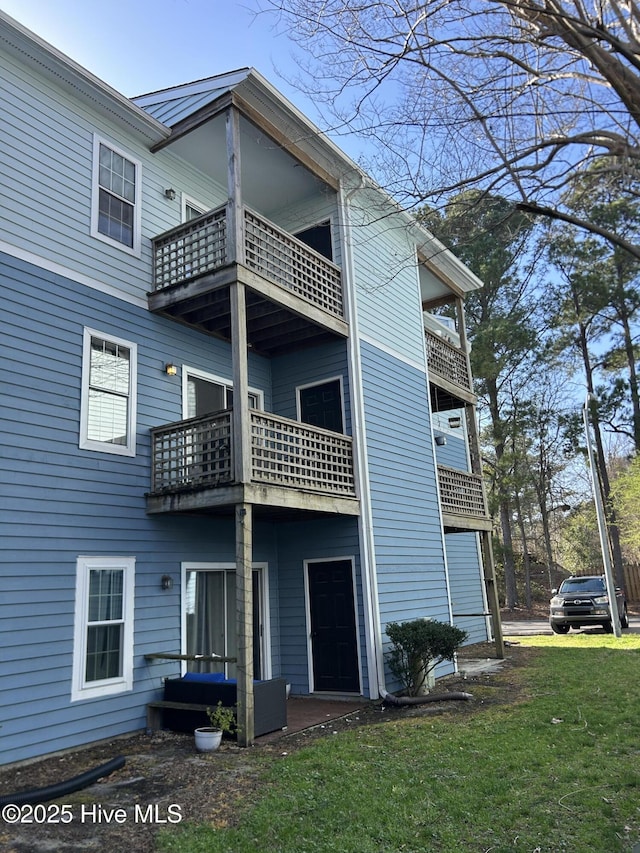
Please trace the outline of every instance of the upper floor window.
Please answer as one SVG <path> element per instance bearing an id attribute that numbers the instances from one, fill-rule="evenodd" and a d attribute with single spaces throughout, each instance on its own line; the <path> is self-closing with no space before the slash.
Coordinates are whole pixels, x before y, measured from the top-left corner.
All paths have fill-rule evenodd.
<path id="1" fill-rule="evenodd" d="M 182 193 L 182 222 L 188 222 L 197 218 L 207 212 L 208 208 L 201 203 Z"/>
<path id="2" fill-rule="evenodd" d="M 137 349 L 135 344 L 85 329 L 84 336 L 80 439 L 80 448 L 131 456 L 135 455 L 135 424 L 136 410 L 135 387 Z"/>
<path id="3" fill-rule="evenodd" d="M 94 154 L 92 216 L 92 235 L 109 242 L 113 243 L 138 255 L 140 248 L 140 164 L 113 146 L 98 137 L 94 137 Z"/>
<path id="4" fill-rule="evenodd" d="M 183 378 L 183 414 L 185 418 L 190 418 L 217 412 L 233 407 L 233 385 L 223 379 L 201 371 L 185 367 Z M 249 409 L 264 409 L 263 396 L 260 391 L 250 389 L 248 395 Z"/>

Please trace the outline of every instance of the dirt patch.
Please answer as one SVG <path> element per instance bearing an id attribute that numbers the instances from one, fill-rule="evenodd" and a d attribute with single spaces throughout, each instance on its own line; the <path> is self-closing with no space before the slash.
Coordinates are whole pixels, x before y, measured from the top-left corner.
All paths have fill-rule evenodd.
<path id="1" fill-rule="evenodd" d="M 524 690 L 520 671 L 536 651 L 515 645 L 508 647 L 505 662 L 499 669 L 466 677 L 454 676 L 439 681 L 434 692 L 464 691 L 474 694 L 473 702 L 442 702 L 405 708 L 388 707 L 376 702 L 346 716 L 248 749 L 240 749 L 232 742 L 224 742 L 219 752 L 208 755 L 196 754 L 192 735 L 164 732 L 138 735 L 0 770 L 0 796 L 50 785 L 66 780 L 124 754 L 125 766 L 90 787 L 36 807 L 21 807 L 22 822 L 14 824 L 0 821 L 0 849 L 8 853 L 69 853 L 79 851 L 106 851 L 140 853 L 155 853 L 157 831 L 187 821 L 207 822 L 220 828 L 233 823 L 239 806 L 260 797 L 262 771 L 267 763 L 337 731 L 404 718 L 447 714 L 453 717 L 479 713 L 489 705 L 519 702 Z M 463 649 L 460 662 L 496 659 L 493 644 L 480 644 Z"/>

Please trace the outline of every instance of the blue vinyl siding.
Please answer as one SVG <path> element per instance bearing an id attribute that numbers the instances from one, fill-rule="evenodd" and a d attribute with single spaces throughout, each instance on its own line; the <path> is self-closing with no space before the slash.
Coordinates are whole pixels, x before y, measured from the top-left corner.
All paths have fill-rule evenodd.
<path id="1" fill-rule="evenodd" d="M 272 372 L 273 410 L 276 414 L 293 419 L 297 418 L 296 387 L 314 383 L 339 376 L 343 379 L 343 405 L 346 417 L 345 432 L 351 435 L 350 401 L 346 346 L 345 342 L 337 341 L 304 350 L 306 358 L 301 358 L 298 352 L 274 358 L 271 365 Z"/>
<path id="2" fill-rule="evenodd" d="M 436 489 L 435 470 L 430 433 L 426 375 L 366 343 L 361 343 L 361 350 L 371 501 L 373 518 L 380 614 L 383 627 L 387 622 L 428 616 L 448 621 L 449 616 L 443 543 Z"/>
<path id="3" fill-rule="evenodd" d="M 333 262 L 339 266 L 342 266 L 342 249 L 339 238 L 340 230 L 337 226 L 338 214 L 336 198 L 330 195 L 319 194 L 302 204 L 288 205 L 282 210 L 268 214 L 277 225 L 291 233 L 295 233 L 328 220 L 331 224 Z"/>
<path id="4" fill-rule="evenodd" d="M 181 419 L 180 377 L 166 377 L 161 368 L 168 359 L 230 377 L 230 346 L 10 257 L 1 256 L 0 277 L 4 308 L 0 321 L 1 354 L 13 353 L 11 373 L 3 384 L 3 417 L 0 427 L 0 511 L 3 518 L 0 557 L 3 590 L 0 632 L 4 663 L 0 695 L 1 718 L 0 763 L 39 754 L 41 747 L 27 732 L 38 728 L 43 714 L 47 716 L 50 741 L 58 749 L 143 727 L 145 702 L 160 689 L 162 676 L 177 670 L 177 664 L 145 662 L 145 652 L 180 649 L 180 566 L 183 561 L 234 561 L 235 553 L 234 520 L 146 516 L 144 495 L 150 486 L 150 426 Z M 76 575 L 76 561 L 79 554 L 135 556 L 136 562 L 134 661 L 134 691 L 100 699 L 70 703 Z M 78 450 L 83 326 L 87 325 L 138 344 L 138 439 L 135 459 Z M 275 537 L 270 525 L 256 523 L 254 557 L 276 571 Z M 269 394 L 270 372 L 267 360 L 251 354 L 249 381 Z M 162 574 L 174 577 L 174 589 L 168 592 L 159 589 Z M 272 613 L 272 627 L 279 623 Z"/>
<path id="5" fill-rule="evenodd" d="M 482 573 L 479 556 L 478 534 L 471 532 L 447 533 L 445 541 L 449 574 L 453 619 L 455 625 L 469 634 L 465 644 L 483 642 L 488 639 L 486 614 L 487 608 L 483 593 Z"/>
<path id="6" fill-rule="evenodd" d="M 487 624 L 485 614 L 487 607 L 484 599 L 483 582 L 483 575 L 477 534 L 472 532 L 460 532 L 445 534 L 445 542 L 453 617 L 454 624 L 468 632 L 467 644 L 487 641 Z M 469 468 L 463 427 L 454 431 L 434 432 L 446 435 L 447 445 L 436 446 L 437 463 L 465 471 Z"/>
<path id="7" fill-rule="evenodd" d="M 227 199 L 227 190 L 168 151 L 150 155 L 147 140 L 105 121 L 104 115 L 75 100 L 72 92 L 5 56 L 0 56 L 0 72 L 7 83 L 0 90 L 0 107 L 3 117 L 0 133 L 0 157 L 4 186 L 3 203 L 0 209 L 0 232 L 4 241 L 25 251 L 36 249 L 41 257 L 116 288 L 132 298 L 144 301 L 151 286 L 151 238 L 178 224 L 181 218 L 180 198 L 170 202 L 164 196 L 164 188 L 171 186 L 213 208 Z M 142 163 L 142 253 L 140 259 L 90 236 L 93 141 L 94 132 Z"/>
<path id="8" fill-rule="evenodd" d="M 455 432 L 450 431 L 444 432 L 434 429 L 435 435 L 444 435 L 447 444 L 440 446 L 436 445 L 436 451 L 437 463 L 449 467 L 468 472 L 469 468 L 467 450 L 464 438 L 464 422 L 463 426 Z"/>
<path id="9" fill-rule="evenodd" d="M 353 224 L 352 235 L 359 331 L 362 336 L 377 346 L 387 348 L 420 369 L 425 369 L 425 343 L 415 247 L 409 237 L 406 221 L 401 216 L 390 213 L 387 204 L 382 202 L 381 195 L 371 190 L 362 190 L 356 194 L 351 208 Z"/>
<path id="10" fill-rule="evenodd" d="M 146 662 L 145 653 L 181 650 L 182 563 L 235 563 L 234 515 L 147 515 L 145 494 L 150 488 L 151 428 L 182 419 L 182 366 L 232 381 L 231 344 L 148 311 L 146 294 L 152 289 L 152 239 L 180 222 L 182 193 L 210 209 L 226 201 L 227 157 L 219 117 L 201 159 L 199 133 L 151 153 L 153 131 L 105 100 L 93 80 L 66 87 L 40 57 L 10 53 L 0 57 L 1 90 L 0 161 L 6 189 L 0 209 L 0 350 L 5 368 L 0 426 L 0 642 L 3 652 L 3 677 L 0 681 L 0 763 L 39 756 L 42 718 L 47 720 L 49 752 L 143 728 L 146 702 L 158 696 L 163 678 L 180 670 L 178 662 Z M 305 200 L 285 205 L 285 193 L 274 192 L 262 212 L 289 233 L 331 219 L 335 264 L 342 265 L 350 244 L 351 329 L 358 344 L 340 339 L 270 358 L 249 351 L 249 386 L 263 392 L 265 410 L 296 419 L 296 388 L 341 377 L 346 433 L 353 434 L 354 388 L 363 393 L 363 436 L 354 436 L 354 447 L 366 457 L 370 495 L 360 495 L 371 514 L 376 583 L 369 584 L 375 612 L 365 612 L 359 548 L 364 532 L 360 518 L 311 512 L 272 520 L 254 519 L 253 560 L 266 565 L 272 672 L 288 679 L 296 693 L 310 688 L 304 560 L 353 559 L 363 693 L 368 694 L 377 677 L 364 655 L 379 613 L 383 634 L 387 622 L 427 617 L 448 621 L 450 612 L 445 549 L 453 572 L 454 602 L 467 612 L 482 607 L 474 536 L 444 537 L 439 516 L 416 254 L 406 220 L 382 193 L 368 188 L 349 194 L 352 228 L 338 207 L 337 193 L 317 180 Z M 132 691 L 71 703 L 75 625 L 76 568 L 79 555 L 136 558 Z M 136 456 L 131 457 L 79 449 L 84 329 L 137 346 Z M 141 165 L 141 257 L 91 236 L 94 134 Z M 318 164 L 349 174 L 350 164 L 318 146 Z M 285 135 L 290 128 L 288 106 L 263 105 Z M 251 175 L 265 166 L 257 157 L 243 169 L 243 198 L 251 203 Z M 446 464 L 454 464 L 459 447 L 450 445 L 439 458 Z M 163 367 L 168 361 L 178 366 L 178 376 L 167 376 Z M 161 576 L 171 575 L 174 588 L 162 591 Z M 169 186 L 178 194 L 172 201 L 164 193 Z"/>

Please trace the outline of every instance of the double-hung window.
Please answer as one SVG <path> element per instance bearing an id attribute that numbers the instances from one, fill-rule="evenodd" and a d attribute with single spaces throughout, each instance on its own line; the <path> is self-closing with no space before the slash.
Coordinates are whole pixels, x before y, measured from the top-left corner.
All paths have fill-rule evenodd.
<path id="1" fill-rule="evenodd" d="M 140 164 L 118 149 L 96 136 L 94 142 L 92 235 L 138 255 L 140 250 Z"/>
<path id="2" fill-rule="evenodd" d="M 84 334 L 80 437 L 79 448 L 130 456 L 135 456 L 136 381 L 137 348 L 135 344 L 85 328 Z"/>
<path id="3" fill-rule="evenodd" d="M 133 667 L 133 606 L 135 558 L 131 557 L 84 557 L 78 557 L 77 568 L 72 700 L 89 698 L 121 692 L 132 689 Z"/>

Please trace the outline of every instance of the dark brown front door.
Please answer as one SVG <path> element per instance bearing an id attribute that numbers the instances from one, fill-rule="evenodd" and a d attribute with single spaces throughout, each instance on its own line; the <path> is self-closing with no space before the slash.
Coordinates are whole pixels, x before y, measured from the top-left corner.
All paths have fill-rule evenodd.
<path id="1" fill-rule="evenodd" d="M 360 688 L 357 648 L 352 564 L 350 560 L 333 561 L 308 563 L 308 567 L 314 691 L 359 692 Z"/>

